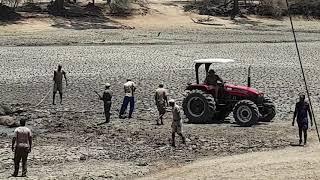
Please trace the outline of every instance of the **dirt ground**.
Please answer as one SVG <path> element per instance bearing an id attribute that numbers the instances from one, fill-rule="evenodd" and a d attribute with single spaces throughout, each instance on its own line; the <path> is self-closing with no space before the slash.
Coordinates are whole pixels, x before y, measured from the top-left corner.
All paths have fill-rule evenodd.
<path id="1" fill-rule="evenodd" d="M 310 131 L 310 145 L 306 147 L 290 147 L 297 142 L 297 127 L 291 127 L 292 110 L 298 93 L 303 90 L 303 86 L 288 21 L 284 20 L 275 20 L 253 17 L 231 21 L 226 18 L 211 17 L 211 23 L 216 23 L 221 25 L 202 25 L 193 23 L 190 18 L 199 19 L 208 17 L 182 12 L 183 1 L 167 1 L 149 0 L 150 13 L 146 15 L 137 15 L 130 18 L 109 17 L 113 21 L 97 22 L 89 18 L 85 21 L 57 19 L 51 17 L 31 18 L 15 23 L 0 26 L 0 56 L 1 62 L 0 83 L 0 102 L 6 103 L 18 108 L 23 108 L 27 111 L 16 115 L 17 119 L 24 117 L 29 118 L 28 125 L 34 133 L 34 148 L 29 156 L 28 179 L 132 179 L 136 178 L 173 179 L 194 179 L 197 172 L 206 172 L 200 179 L 269 179 L 277 179 L 276 173 L 282 173 L 284 178 L 295 177 L 293 171 L 300 168 L 299 162 L 306 164 L 306 171 L 296 171 L 297 176 L 317 180 L 316 169 L 319 160 L 310 158 L 317 153 L 315 130 Z M 184 89 L 188 82 L 194 82 L 193 60 L 214 57 L 234 58 L 238 64 L 215 67 L 218 73 L 228 82 L 236 84 L 246 84 L 247 66 L 252 65 L 253 86 L 262 91 L 274 101 L 277 107 L 277 115 L 273 123 L 264 123 L 248 128 L 240 127 L 235 124 L 231 115 L 224 124 L 184 124 L 184 131 L 188 140 L 185 146 L 177 142 L 177 148 L 170 147 L 170 112 L 165 116 L 165 126 L 155 126 L 155 120 L 157 112 L 153 100 L 153 93 L 159 83 L 164 83 L 170 92 L 170 97 L 176 99 L 181 106 Z M 320 111 L 318 88 L 320 84 L 319 78 L 319 21 L 307 21 L 297 18 L 295 22 L 297 26 L 298 38 L 307 73 L 307 79 L 313 82 L 310 87 L 317 117 Z M 123 98 L 122 85 L 127 77 L 131 77 L 138 84 L 136 110 L 133 119 L 117 119 L 119 108 Z M 10 142 L 14 128 L 0 126 L 0 179 L 8 179 L 13 169 L 12 153 L 10 149 Z M 58 63 L 62 63 L 69 79 L 69 86 L 65 87 L 64 104 L 55 106 L 51 106 L 52 74 Z M 111 82 L 114 93 L 111 124 L 99 124 L 104 121 L 102 105 L 92 90 L 102 90 L 104 82 Z M 123 25 L 136 29 L 113 29 L 109 27 Z M 49 95 L 39 107 L 33 108 L 49 91 Z M 69 26 L 54 26 L 63 22 Z"/>
<path id="2" fill-rule="evenodd" d="M 279 180 L 292 179 L 319 179 L 319 166 L 320 162 L 319 155 L 319 145 L 317 141 L 315 143 L 306 147 L 292 147 L 281 150 L 262 152 L 257 152 L 231 156 L 225 157 L 199 160 L 191 164 L 178 168 L 174 168 L 140 179 L 146 179 L 150 180 L 161 179 L 259 179 L 264 180 L 275 179 Z"/>

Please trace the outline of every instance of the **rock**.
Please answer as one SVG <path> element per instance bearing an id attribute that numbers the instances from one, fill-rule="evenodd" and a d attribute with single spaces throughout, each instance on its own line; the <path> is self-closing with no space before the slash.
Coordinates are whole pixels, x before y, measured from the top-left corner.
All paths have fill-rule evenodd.
<path id="1" fill-rule="evenodd" d="M 4 104 L 0 104 L 0 115 L 4 116 L 2 115 L 8 115 L 13 114 L 13 111 L 11 107 L 9 106 Z"/>
<path id="2" fill-rule="evenodd" d="M 85 155 L 81 155 L 80 157 L 80 161 L 85 161 L 87 159 Z"/>
<path id="3" fill-rule="evenodd" d="M 10 127 L 17 127 L 18 125 L 18 123 L 17 123 L 15 118 L 8 116 L 0 116 L 0 125 L 2 125 Z"/>
<path id="4" fill-rule="evenodd" d="M 146 162 L 140 162 L 136 165 L 139 166 L 147 166 L 149 164 Z"/>

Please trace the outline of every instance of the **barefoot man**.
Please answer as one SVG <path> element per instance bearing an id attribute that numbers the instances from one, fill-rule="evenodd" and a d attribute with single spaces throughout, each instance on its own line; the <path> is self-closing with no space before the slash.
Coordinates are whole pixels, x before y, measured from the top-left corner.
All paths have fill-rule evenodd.
<path id="1" fill-rule="evenodd" d="M 16 128 L 14 132 L 14 136 L 12 140 L 12 150 L 14 153 L 14 172 L 12 175 L 13 177 L 17 177 L 19 170 L 19 166 L 21 159 L 22 161 L 22 177 L 25 177 L 27 172 L 27 159 L 28 155 L 31 151 L 32 143 L 32 134 L 29 128 L 25 127 L 26 120 L 22 119 L 21 121 L 20 119 L 20 127 Z"/>
<path id="2" fill-rule="evenodd" d="M 62 104 L 62 97 L 63 93 L 62 88 L 63 90 L 62 86 L 63 87 L 62 83 L 63 77 L 65 78 L 66 86 L 68 86 L 66 75 L 66 73 L 62 70 L 62 66 L 60 65 L 58 65 L 58 68 L 55 72 L 54 70 L 54 75 L 53 79 L 54 83 L 53 94 L 53 105 L 55 105 L 55 98 L 57 91 L 59 91 L 60 97 L 60 104 Z"/>
<path id="3" fill-rule="evenodd" d="M 172 111 L 173 119 L 171 127 L 172 127 L 172 146 L 175 147 L 175 133 L 177 133 L 182 139 L 182 143 L 185 144 L 185 138 L 182 133 L 182 126 L 181 115 L 180 108 L 177 104 L 176 106 L 175 100 L 171 99 L 170 101 L 169 99 L 169 104 L 172 108 Z"/>
<path id="4" fill-rule="evenodd" d="M 163 117 L 166 112 L 166 106 L 168 106 L 167 91 L 167 89 L 165 89 L 163 84 L 160 84 L 158 89 L 156 90 L 155 97 L 155 101 L 159 114 L 159 116 L 156 121 L 157 121 L 157 125 L 161 125 L 159 124 L 159 118 L 162 126 L 163 124 Z"/>

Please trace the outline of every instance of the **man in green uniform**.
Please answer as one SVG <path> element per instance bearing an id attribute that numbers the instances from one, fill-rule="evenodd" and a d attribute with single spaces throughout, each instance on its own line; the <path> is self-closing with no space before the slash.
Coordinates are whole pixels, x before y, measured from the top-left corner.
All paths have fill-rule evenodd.
<path id="1" fill-rule="evenodd" d="M 110 121 L 110 114 L 111 116 L 110 112 L 112 101 L 111 103 L 112 95 L 112 91 L 110 89 L 110 84 L 108 83 L 105 84 L 105 89 L 102 96 L 101 96 L 97 93 L 99 95 L 99 99 L 103 101 L 104 103 L 104 111 L 106 120 L 105 123 L 109 123 Z"/>

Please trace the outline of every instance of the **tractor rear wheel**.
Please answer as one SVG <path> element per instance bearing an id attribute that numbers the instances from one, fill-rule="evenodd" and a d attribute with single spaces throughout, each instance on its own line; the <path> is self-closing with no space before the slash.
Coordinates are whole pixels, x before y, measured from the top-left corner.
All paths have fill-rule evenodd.
<path id="1" fill-rule="evenodd" d="M 261 112 L 261 116 L 259 120 L 259 121 L 264 122 L 271 122 L 271 120 L 275 117 L 276 113 L 276 109 L 274 103 L 270 100 L 272 99 L 266 98 L 265 99 L 263 103 L 263 107 L 264 106 Z"/>
<path id="2" fill-rule="evenodd" d="M 236 122 L 238 124 L 241 126 L 251 126 L 257 123 L 259 119 L 259 110 L 256 104 L 253 102 L 249 100 L 240 100 L 235 106 L 233 111 L 233 115 Z"/>
<path id="3" fill-rule="evenodd" d="M 192 90 L 183 101 L 183 109 L 186 116 L 189 120 L 190 123 L 206 123 L 211 121 L 214 115 L 215 111 L 215 102 L 213 96 L 204 92 L 200 90 Z"/>

